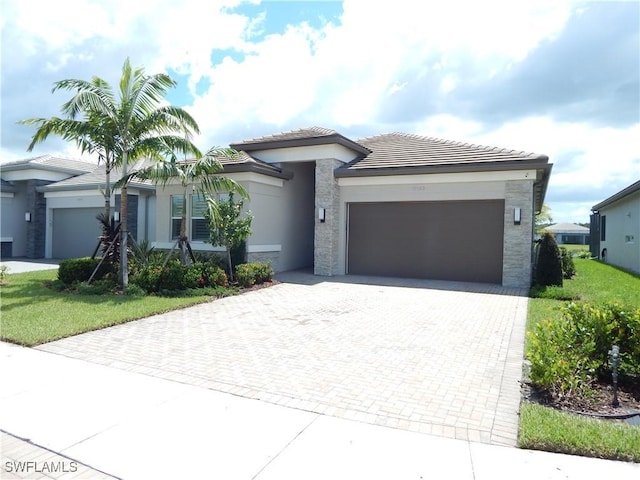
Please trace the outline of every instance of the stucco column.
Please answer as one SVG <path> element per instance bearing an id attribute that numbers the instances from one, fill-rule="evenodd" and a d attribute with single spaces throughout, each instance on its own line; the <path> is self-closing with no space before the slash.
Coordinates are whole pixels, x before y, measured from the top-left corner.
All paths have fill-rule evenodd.
<path id="1" fill-rule="evenodd" d="M 338 270 L 339 206 L 339 188 L 333 172 L 343 163 L 338 160 L 334 159 L 320 159 L 316 161 L 315 176 L 315 217 L 314 240 L 314 274 L 329 276 L 337 274 Z M 324 209 L 325 215 L 324 223 L 318 217 L 319 209 Z"/>
<path id="2" fill-rule="evenodd" d="M 520 181 L 507 181 L 505 188 L 504 236 L 503 259 L 503 285 L 509 287 L 529 288 L 531 286 L 533 239 L 533 180 L 522 180 Z M 514 208 L 521 208 L 521 222 L 518 226 L 514 224 Z"/>

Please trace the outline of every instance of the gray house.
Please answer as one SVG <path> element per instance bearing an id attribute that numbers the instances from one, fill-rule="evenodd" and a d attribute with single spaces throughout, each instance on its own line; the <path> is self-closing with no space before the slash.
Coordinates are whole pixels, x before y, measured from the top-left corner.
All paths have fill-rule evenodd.
<path id="1" fill-rule="evenodd" d="M 581 225 L 570 223 L 557 223 L 545 228 L 545 230 L 553 233 L 558 244 L 562 245 L 564 244 L 585 245 L 589 245 L 590 236 L 590 229 Z"/>
<path id="2" fill-rule="evenodd" d="M 592 207 L 591 224 L 591 254 L 606 262 L 636 273 L 640 273 L 640 180 L 639 180 Z"/>
<path id="3" fill-rule="evenodd" d="M 352 140 L 331 129 L 312 127 L 231 143 L 231 147 L 241 152 L 237 161 L 224 161 L 224 174 L 241 183 L 251 195 L 245 206 L 254 213 L 253 232 L 247 243 L 248 259 L 270 261 L 276 271 L 311 267 L 317 275 L 359 274 L 493 283 L 508 286 L 529 287 L 531 279 L 533 216 L 542 206 L 552 166 L 547 156 L 499 148 L 481 146 L 415 135 L 393 133 Z M 213 251 L 220 249 L 207 243 L 207 232 L 203 230 L 203 200 L 177 184 L 170 184 L 163 188 L 137 184 L 130 192 L 137 197 L 138 239 L 149 239 L 157 248 L 170 248 L 174 245 L 176 220 L 184 208 L 187 216 L 187 232 L 194 250 Z M 72 209 L 78 197 L 102 198 L 98 191 L 99 174 L 92 183 L 90 173 L 42 187 L 55 232 L 56 210 Z M 45 251 L 47 257 L 58 254 L 54 232 L 48 232 Z"/>
<path id="4" fill-rule="evenodd" d="M 7 163 L 0 165 L 1 190 L 0 195 L 0 239 L 2 247 L 1 258 L 16 257 L 39 258 L 45 257 L 45 232 L 47 227 L 46 216 L 47 212 L 46 201 L 40 188 L 94 170 L 96 166 L 86 162 L 48 155 Z"/>

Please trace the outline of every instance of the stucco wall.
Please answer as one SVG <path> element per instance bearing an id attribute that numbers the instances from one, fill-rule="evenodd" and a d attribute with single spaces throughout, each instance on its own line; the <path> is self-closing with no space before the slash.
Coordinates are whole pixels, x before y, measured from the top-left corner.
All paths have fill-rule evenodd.
<path id="1" fill-rule="evenodd" d="M 288 163 L 286 169 L 293 172 L 293 179 L 286 180 L 255 174 L 240 173 L 227 175 L 245 187 L 250 195 L 250 200 L 245 202 L 245 210 L 251 210 L 254 217 L 252 223 L 252 234 L 247 241 L 248 259 L 268 259 L 276 271 L 281 271 L 311 266 L 313 262 L 313 184 L 314 167 L 313 162 Z M 170 185 L 163 189 L 158 189 L 156 193 L 155 240 L 157 245 L 162 248 L 170 248 L 172 242 L 170 236 L 170 196 L 183 194 L 183 187 Z M 222 247 L 215 247 L 208 243 L 191 241 L 193 250 L 214 251 L 222 251 Z"/>
<path id="2" fill-rule="evenodd" d="M 606 240 L 600 242 L 600 250 L 607 249 L 606 255 L 603 261 L 635 272 L 640 274 L 640 192 L 636 192 L 627 197 L 601 209 L 600 217 L 606 216 Z"/>
<path id="3" fill-rule="evenodd" d="M 13 197 L 2 197 L 0 201 L 1 207 L 1 227 L 0 236 L 4 239 L 12 238 L 12 257 L 20 257 L 26 255 L 26 238 L 27 226 L 25 220 L 25 212 L 27 212 L 26 197 L 26 183 L 20 182 L 15 185 L 18 191 L 14 192 Z"/>

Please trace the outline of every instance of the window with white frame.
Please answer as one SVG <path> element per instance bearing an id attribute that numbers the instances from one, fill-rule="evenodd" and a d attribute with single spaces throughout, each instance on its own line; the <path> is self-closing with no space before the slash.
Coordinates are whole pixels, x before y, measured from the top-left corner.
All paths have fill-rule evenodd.
<path id="1" fill-rule="evenodd" d="M 182 218 L 184 213 L 185 205 L 185 199 L 184 195 L 172 195 L 171 198 L 171 237 L 173 240 L 177 239 L 180 235 L 180 231 Z"/>
<path id="2" fill-rule="evenodd" d="M 208 225 L 205 215 L 207 204 L 204 196 L 192 195 L 191 198 L 191 239 L 195 241 L 207 241 L 210 237 Z"/>

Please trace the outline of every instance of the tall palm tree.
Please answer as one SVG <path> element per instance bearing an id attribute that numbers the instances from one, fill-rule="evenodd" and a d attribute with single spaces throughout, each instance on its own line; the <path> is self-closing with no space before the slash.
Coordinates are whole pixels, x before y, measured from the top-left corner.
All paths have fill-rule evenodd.
<path id="1" fill-rule="evenodd" d="M 52 91 L 63 90 L 75 92 L 74 96 L 61 107 L 68 120 L 79 122 L 60 126 L 50 130 L 46 120 L 41 121 L 39 130 L 33 138 L 36 143 L 51 133 L 60 134 L 64 139 L 78 142 L 80 138 L 88 139 L 105 153 L 105 159 L 112 155 L 113 164 L 121 168 L 121 178 L 128 178 L 127 168 L 130 162 L 143 158 L 160 160 L 174 152 L 179 152 L 199 158 L 203 156 L 191 140 L 193 133 L 200 133 L 197 123 L 184 109 L 163 104 L 167 90 L 175 86 L 175 81 L 165 74 L 146 75 L 143 68 L 133 68 L 127 58 L 123 66 L 117 95 L 106 81 L 96 76 L 90 81 L 75 79 L 63 80 L 55 83 Z M 121 183 L 121 206 L 120 211 L 121 231 L 121 253 L 120 284 L 124 289 L 128 284 L 128 268 L 127 181 Z"/>
<path id="2" fill-rule="evenodd" d="M 244 198 L 248 198 L 248 192 L 240 184 L 229 178 L 219 175 L 224 170 L 220 158 L 234 159 L 238 153 L 234 149 L 213 147 L 200 159 L 177 161 L 175 154 L 168 159 L 160 160 L 145 168 L 130 173 L 128 178 L 120 180 L 125 182 L 135 178 L 141 180 L 150 180 L 155 184 L 164 187 L 169 183 L 177 182 L 182 186 L 185 203 L 182 209 L 179 237 L 177 243 L 180 250 L 182 263 L 189 266 L 191 254 L 188 238 L 186 232 L 186 201 L 188 188 L 192 187 L 194 192 L 205 199 L 209 216 L 214 218 L 218 216 L 218 205 L 212 195 L 218 192 L 238 193 Z"/>

